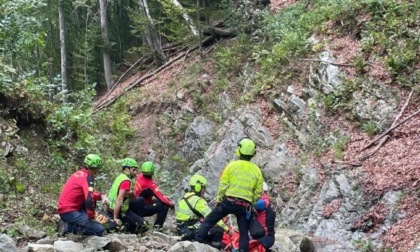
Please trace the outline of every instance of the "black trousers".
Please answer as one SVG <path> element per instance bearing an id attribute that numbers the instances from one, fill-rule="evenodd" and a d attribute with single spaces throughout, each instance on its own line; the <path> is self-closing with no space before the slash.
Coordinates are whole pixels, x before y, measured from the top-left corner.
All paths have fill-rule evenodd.
<path id="1" fill-rule="evenodd" d="M 156 199 L 154 199 L 152 203 L 146 204 L 145 199 L 141 197 L 138 197 L 135 201 L 131 201 L 130 204 L 130 208 L 134 210 L 136 214 L 142 217 L 146 217 L 151 216 L 155 214 L 157 215 L 156 218 L 154 225 L 155 226 L 159 227 L 163 227 L 163 223 L 165 222 L 169 209 L 169 206 Z M 132 203 L 135 206 L 131 206 Z"/>
<path id="2" fill-rule="evenodd" d="M 241 205 L 237 205 L 235 202 L 224 199 L 219 205 L 214 208 L 210 214 L 206 217 L 204 221 L 201 225 L 197 232 L 196 240 L 204 243 L 210 233 L 209 232 L 212 227 L 221 219 L 229 214 L 234 214 L 236 217 L 239 230 L 239 246 L 240 250 L 244 252 L 248 252 L 249 240 L 248 232 L 249 228 L 249 220 L 246 219 L 246 207 Z"/>
<path id="3" fill-rule="evenodd" d="M 123 213 L 121 212 L 120 211 L 119 218 L 123 223 L 124 227 L 124 231 L 130 233 L 137 234 L 143 231 L 142 228 L 144 224 L 144 219 L 136 213 L 138 204 L 139 205 L 144 204 L 144 200 L 142 197 L 141 199 L 137 198 L 138 199 L 129 201 L 129 209 Z M 113 213 L 111 209 L 109 209 L 108 214 L 112 216 L 113 216 Z"/>
<path id="4" fill-rule="evenodd" d="M 195 240 L 197 233 L 197 229 L 193 228 L 192 226 L 199 221 L 197 220 L 193 221 L 182 222 L 177 222 L 177 232 L 179 236 L 182 236 L 181 240 L 187 240 L 191 241 Z M 222 247 L 223 230 L 219 227 L 217 226 L 213 226 L 210 230 L 208 235 L 205 240 L 205 243 L 209 244 L 214 247 L 221 249 Z"/>

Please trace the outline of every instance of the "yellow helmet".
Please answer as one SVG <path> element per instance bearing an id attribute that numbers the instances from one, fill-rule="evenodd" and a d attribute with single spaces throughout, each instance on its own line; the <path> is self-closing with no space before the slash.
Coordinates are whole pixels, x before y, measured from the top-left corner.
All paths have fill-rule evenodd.
<path id="1" fill-rule="evenodd" d="M 236 150 L 236 155 L 239 156 L 243 155 L 244 156 L 254 156 L 256 152 L 256 148 L 255 144 L 251 139 L 246 137 L 247 138 L 242 138 L 238 143 L 238 147 Z"/>
<path id="2" fill-rule="evenodd" d="M 207 185 L 207 180 L 204 176 L 198 175 L 196 175 L 198 174 L 194 175 L 190 178 L 189 183 L 190 187 L 194 189 L 195 192 L 199 193 L 202 189 L 202 187 L 208 186 Z"/>

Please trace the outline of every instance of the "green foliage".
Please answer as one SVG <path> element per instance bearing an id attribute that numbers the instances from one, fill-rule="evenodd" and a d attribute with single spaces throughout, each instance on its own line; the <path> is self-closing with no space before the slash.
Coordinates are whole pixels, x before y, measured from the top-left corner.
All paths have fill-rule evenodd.
<path id="1" fill-rule="evenodd" d="M 359 57 L 355 57 L 353 60 L 353 66 L 358 74 L 362 75 L 366 73 L 367 72 L 366 65 L 365 61 L 361 58 Z"/>
<path id="2" fill-rule="evenodd" d="M 333 148 L 335 152 L 335 158 L 339 160 L 343 159 L 344 155 L 344 152 L 346 145 L 349 141 L 350 140 L 348 136 L 343 136 L 339 138 L 333 143 Z"/>
<path id="3" fill-rule="evenodd" d="M 362 1 L 361 9 L 369 12 L 372 17 L 363 25 L 361 32 L 361 43 L 363 50 L 367 53 L 371 53 L 381 59 L 393 76 L 401 86 L 413 87 L 415 84 L 410 76 L 417 71 L 416 66 L 420 45 L 418 29 L 415 29 L 418 18 L 418 14 L 415 10 L 420 8 L 420 3 L 417 1 L 400 1 L 394 0 L 388 1 L 370 0 L 368 1 Z"/>
<path id="4" fill-rule="evenodd" d="M 251 53 L 248 49 L 250 45 L 249 42 L 249 38 L 245 35 L 241 35 L 238 39 L 234 41 L 232 45 L 228 47 L 218 47 L 216 54 L 216 68 L 218 76 L 232 77 L 237 76 L 243 67 L 243 63 L 249 61 L 247 60 L 251 57 Z"/>
<path id="5" fill-rule="evenodd" d="M 372 136 L 378 133 L 379 132 L 379 128 L 376 125 L 376 124 L 370 121 L 366 122 L 364 122 L 361 124 L 361 128 L 362 132 L 366 133 L 370 136 Z"/>
<path id="6" fill-rule="evenodd" d="M 0 167 L 0 184 L 2 185 L 0 188 L 0 192 L 2 193 L 6 193 L 10 191 L 12 186 L 13 186 L 13 181 L 10 176 L 6 169 L 2 167 Z"/>
<path id="7" fill-rule="evenodd" d="M 341 111 L 350 110 L 353 97 L 353 92 L 360 90 L 360 82 L 363 80 L 355 79 L 346 79 L 341 89 L 337 90 L 325 95 L 322 95 L 321 100 L 328 112 Z"/>
<path id="8" fill-rule="evenodd" d="M 364 252 L 371 252 L 375 251 L 371 240 L 369 239 L 365 240 L 365 239 L 361 240 L 358 240 L 354 241 L 355 247 L 359 250 L 357 251 Z"/>
<path id="9" fill-rule="evenodd" d="M 16 69 L 25 69 L 23 70 L 31 69 L 34 62 L 34 48 L 39 48 L 43 46 L 45 42 L 45 32 L 40 21 L 36 16 L 41 14 L 40 12 L 45 5 L 45 1 L 41 0 L 18 0 L 14 1 L 6 1 L 1 4 L 0 21 L 0 51 L 2 51 L 3 60 Z"/>

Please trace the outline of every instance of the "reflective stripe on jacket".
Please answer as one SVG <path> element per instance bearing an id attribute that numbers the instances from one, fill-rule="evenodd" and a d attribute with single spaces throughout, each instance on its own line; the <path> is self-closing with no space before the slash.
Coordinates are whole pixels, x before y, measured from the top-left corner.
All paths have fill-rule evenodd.
<path id="1" fill-rule="evenodd" d="M 224 170 L 221 176 L 220 181 L 217 198 L 218 201 L 221 201 L 225 196 L 229 196 L 242 199 L 247 201 L 252 204 L 256 202 L 259 198 L 262 192 L 263 179 L 261 171 L 259 167 L 253 163 L 249 161 L 243 160 L 237 160 L 229 163 Z"/>
<path id="2" fill-rule="evenodd" d="M 109 207 L 112 209 L 116 208 L 115 207 L 119 191 L 120 184 L 124 181 L 128 180 L 129 181 L 130 181 L 129 177 L 126 174 L 122 173 L 115 179 L 115 180 L 111 189 L 109 192 L 108 196 L 109 200 Z M 121 207 L 121 211 L 123 212 L 127 211 L 128 207 L 129 207 L 128 202 L 128 200 L 124 199 L 124 201 Z"/>
<path id="3" fill-rule="evenodd" d="M 211 209 L 204 198 L 200 197 L 193 192 L 187 192 L 184 196 L 178 203 L 176 214 L 176 220 L 180 222 L 184 222 L 192 220 L 197 220 L 203 217 L 205 218 L 211 211 Z M 228 227 L 222 222 L 224 221 L 220 221 L 216 224 L 225 231 L 228 231 Z M 190 208 L 187 204 L 186 201 L 187 199 L 190 204 L 196 211 L 203 216 L 197 216 Z"/>

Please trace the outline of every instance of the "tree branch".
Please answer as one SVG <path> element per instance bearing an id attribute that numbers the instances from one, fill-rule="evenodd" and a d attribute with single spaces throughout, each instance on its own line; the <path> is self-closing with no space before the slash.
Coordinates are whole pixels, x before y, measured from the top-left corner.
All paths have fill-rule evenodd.
<path id="1" fill-rule="evenodd" d="M 364 161 L 366 160 L 377 152 L 382 146 L 390 137 L 388 134 L 387 136 L 380 141 L 373 151 L 365 155 L 358 158 L 359 161 Z M 409 95 L 399 114 L 397 116 L 394 121 L 391 125 L 391 127 L 395 126 L 397 122 L 401 117 L 405 111 L 405 110 L 409 103 L 411 99 L 413 92 L 413 90 L 412 90 Z"/>
<path id="2" fill-rule="evenodd" d="M 394 129 L 398 127 L 410 119 L 414 117 L 420 113 L 420 110 L 417 111 L 399 123 L 395 125 L 389 129 L 381 135 L 372 141 L 359 151 L 362 151 L 368 148 L 372 145 L 377 141 L 386 135 Z"/>
<path id="3" fill-rule="evenodd" d="M 305 61 L 309 61 L 320 62 L 332 65 L 346 67 L 354 67 L 353 65 L 349 64 L 342 64 L 330 62 L 322 60 L 315 59 L 299 58 L 299 60 Z"/>

